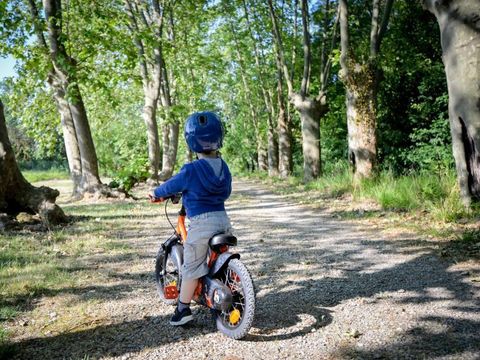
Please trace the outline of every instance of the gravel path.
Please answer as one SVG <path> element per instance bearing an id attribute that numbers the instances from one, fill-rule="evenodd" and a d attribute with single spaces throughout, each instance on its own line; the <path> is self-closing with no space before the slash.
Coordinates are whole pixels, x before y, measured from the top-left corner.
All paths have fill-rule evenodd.
<path id="1" fill-rule="evenodd" d="M 98 283 L 73 295 L 70 301 L 89 300 L 86 311 L 92 311 L 92 322 L 88 329 L 42 337 L 17 339 L 20 351 L 16 358 L 41 359 L 97 359 L 340 359 L 480 359 L 480 283 L 472 281 L 463 265 L 436 256 L 432 244 L 409 233 L 401 233 L 355 220 L 342 220 L 323 209 L 309 209 L 272 193 L 252 182 L 237 182 L 228 209 L 239 243 L 238 250 L 253 276 L 257 291 L 257 314 L 250 335 L 242 341 L 231 340 L 218 333 L 206 309 L 194 306 L 195 323 L 185 328 L 174 328 L 168 325 L 173 308 L 159 302 L 153 280 L 153 258 L 161 241 L 169 232 L 165 219 L 161 215 L 129 219 L 137 225 L 117 231 L 117 238 L 136 247 L 136 255 L 109 259 L 105 257 L 89 260 L 98 265 L 99 271 L 108 274 L 104 283 Z M 151 231 L 159 228 L 160 238 Z"/>

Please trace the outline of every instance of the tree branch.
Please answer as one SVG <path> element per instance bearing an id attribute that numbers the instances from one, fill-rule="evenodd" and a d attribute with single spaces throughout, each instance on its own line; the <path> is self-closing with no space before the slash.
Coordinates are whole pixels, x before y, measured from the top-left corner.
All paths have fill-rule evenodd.
<path id="1" fill-rule="evenodd" d="M 378 23 L 380 0 L 373 0 L 372 11 L 371 31 L 370 36 L 370 58 L 373 59 L 378 55 L 378 50 L 379 48 L 378 43 L 379 27 L 379 23 Z"/>
<path id="2" fill-rule="evenodd" d="M 320 77 L 320 92 L 324 92 L 326 88 L 328 80 L 330 73 L 332 61 L 330 56 L 325 56 L 325 62 L 322 69 Z M 331 40 L 331 44 L 329 54 L 333 53 L 337 39 L 337 30 L 339 22 L 340 16 L 339 12 L 339 8 L 337 8 L 336 16 L 333 27 L 333 31 Z"/>
<path id="3" fill-rule="evenodd" d="M 309 27 L 309 23 L 308 19 L 309 15 L 308 6 L 308 0 L 302 0 L 302 9 L 301 7 L 302 15 L 303 37 L 304 63 L 304 67 L 301 85 L 300 94 L 303 100 L 308 94 L 310 80 L 311 66 L 311 49 Z"/>
<path id="4" fill-rule="evenodd" d="M 143 43 L 139 36 L 139 28 L 137 20 L 134 12 L 134 8 L 132 3 L 128 0 L 124 0 L 125 8 L 131 24 L 127 27 L 131 30 L 135 45 L 136 45 L 139 57 L 140 65 L 140 71 L 143 82 L 144 80 L 144 85 L 147 85 L 148 81 L 148 70 L 146 61 L 145 50 Z"/>
<path id="5" fill-rule="evenodd" d="M 40 26 L 41 21 L 37 7 L 34 0 L 28 0 L 31 15 L 35 33 L 36 33 L 37 39 L 40 44 L 44 49 L 48 51 L 48 46 L 44 35 L 41 27 Z"/>
<path id="6" fill-rule="evenodd" d="M 343 74 L 342 74 L 345 80 L 349 77 L 348 61 L 349 53 L 349 43 L 348 20 L 348 9 L 347 0 L 339 0 L 340 27 L 341 47 L 341 51 L 340 62 Z"/>
<path id="7" fill-rule="evenodd" d="M 395 0 L 387 0 L 384 11 L 382 19 L 382 23 L 378 33 L 378 37 L 377 41 L 378 47 L 377 52 L 379 51 L 381 44 L 387 29 L 394 1 Z"/>
<path id="8" fill-rule="evenodd" d="M 289 96 L 293 95 L 294 91 L 293 90 L 293 85 L 290 79 L 288 69 L 286 65 L 285 60 L 283 46 L 277 19 L 273 5 L 272 0 L 268 0 L 269 9 L 273 28 L 274 36 L 274 41 L 276 49 L 277 54 L 277 58 L 280 68 L 281 73 L 283 70 L 283 75 L 287 83 L 288 92 Z"/>

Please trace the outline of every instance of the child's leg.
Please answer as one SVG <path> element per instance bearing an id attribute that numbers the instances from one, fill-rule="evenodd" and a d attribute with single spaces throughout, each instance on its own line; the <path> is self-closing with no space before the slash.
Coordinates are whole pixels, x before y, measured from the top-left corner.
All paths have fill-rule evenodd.
<path id="1" fill-rule="evenodd" d="M 198 279 L 191 279 L 189 280 L 183 280 L 181 284 L 180 296 L 179 299 L 181 303 L 186 304 L 190 304 L 191 301 L 198 283 Z"/>
<path id="2" fill-rule="evenodd" d="M 194 220 L 191 220 L 186 242 L 184 245 L 184 261 L 182 269 L 182 282 L 180 292 L 178 308 L 181 311 L 190 304 L 198 283 L 198 279 L 207 274 L 209 270 L 207 265 L 208 241 L 211 236 L 219 232 L 230 230 L 230 223 L 225 213 L 221 212 L 220 214 L 212 213 L 201 215 Z"/>
<path id="3" fill-rule="evenodd" d="M 178 310 L 180 311 L 189 306 L 195 292 L 198 283 L 198 279 L 208 273 L 208 268 L 206 264 L 208 249 L 208 244 L 202 243 L 192 234 L 188 236 L 187 241 L 184 245 L 184 263 L 181 271 L 182 273 L 182 279 L 178 306 Z"/>

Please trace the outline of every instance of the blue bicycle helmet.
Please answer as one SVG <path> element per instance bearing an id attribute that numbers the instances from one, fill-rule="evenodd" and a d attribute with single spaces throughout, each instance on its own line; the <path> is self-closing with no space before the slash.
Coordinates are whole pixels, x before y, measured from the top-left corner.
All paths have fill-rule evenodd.
<path id="1" fill-rule="evenodd" d="M 206 111 L 207 112 L 198 112 L 194 113 L 187 118 L 184 135 L 189 148 L 194 152 L 199 153 L 216 150 L 222 147 L 224 133 L 222 124 L 219 118 L 215 113 Z"/>

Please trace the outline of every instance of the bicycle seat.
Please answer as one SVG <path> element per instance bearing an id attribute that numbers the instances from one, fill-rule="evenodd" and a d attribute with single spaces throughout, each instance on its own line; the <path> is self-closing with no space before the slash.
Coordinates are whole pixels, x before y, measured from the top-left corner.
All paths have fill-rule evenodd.
<path id="1" fill-rule="evenodd" d="M 215 235 L 209 239 L 209 246 L 214 250 L 218 247 L 222 245 L 235 246 L 237 245 L 237 238 L 234 236 L 230 234 L 224 233 L 220 233 Z"/>

